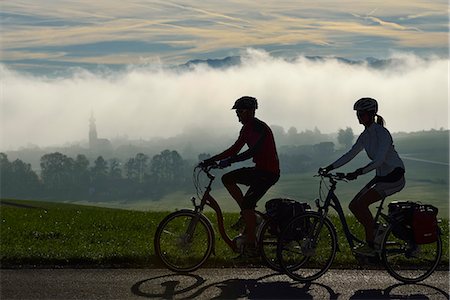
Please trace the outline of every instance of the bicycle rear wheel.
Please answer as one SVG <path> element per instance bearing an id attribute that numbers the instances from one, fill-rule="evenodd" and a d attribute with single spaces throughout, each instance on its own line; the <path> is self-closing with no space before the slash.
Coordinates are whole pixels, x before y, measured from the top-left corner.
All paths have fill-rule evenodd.
<path id="1" fill-rule="evenodd" d="M 330 267 L 336 254 L 337 244 L 336 232 L 332 224 L 329 220 L 314 212 L 310 212 L 294 217 L 286 226 L 282 231 L 279 238 L 277 249 L 277 258 L 284 272 L 293 279 L 300 282 L 310 282 L 322 276 Z"/>
<path id="2" fill-rule="evenodd" d="M 385 267 L 389 274 L 398 280 L 407 283 L 415 283 L 423 280 L 430 276 L 437 267 L 440 261 L 442 253 L 442 243 L 440 234 L 435 242 L 427 244 L 416 245 L 414 242 L 402 240 L 396 237 L 393 233 L 393 228 L 391 225 L 387 231 L 383 243 L 381 255 Z"/>
<path id="3" fill-rule="evenodd" d="M 154 242 L 155 253 L 170 270 L 177 272 L 191 272 L 199 268 L 208 258 L 212 252 L 214 235 L 213 230 L 208 220 L 202 214 L 189 210 L 182 210 L 169 215 L 161 221 L 155 233 Z"/>
<path id="4" fill-rule="evenodd" d="M 268 267 L 278 272 L 283 271 L 277 258 L 277 246 L 279 231 L 278 227 L 275 222 L 271 219 L 266 219 L 261 225 L 258 232 L 258 244 L 259 250 L 261 257 Z"/>

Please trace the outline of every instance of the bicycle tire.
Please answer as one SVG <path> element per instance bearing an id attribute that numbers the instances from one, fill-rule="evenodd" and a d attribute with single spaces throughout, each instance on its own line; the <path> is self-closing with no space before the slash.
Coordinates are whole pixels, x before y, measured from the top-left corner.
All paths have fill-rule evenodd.
<path id="1" fill-rule="evenodd" d="M 274 271 L 281 272 L 282 268 L 277 258 L 277 249 L 279 230 L 274 221 L 270 219 L 266 219 L 260 226 L 258 232 L 258 246 L 261 257 L 265 264 Z"/>
<path id="2" fill-rule="evenodd" d="M 213 249 L 214 233 L 213 229 L 207 218 L 203 215 L 190 210 L 182 210 L 170 214 L 161 221 L 155 233 L 154 242 L 154 248 L 156 256 L 171 270 L 175 272 L 184 273 L 192 272 L 200 267 L 204 264 L 211 254 Z M 187 233 L 189 226 L 198 216 L 198 219 L 191 237 Z"/>
<path id="3" fill-rule="evenodd" d="M 436 269 L 441 259 L 442 253 L 442 242 L 439 228 L 437 239 L 435 242 L 427 244 L 416 245 L 412 242 L 405 241 L 398 238 L 393 234 L 393 227 L 389 226 L 382 244 L 381 258 L 388 273 L 396 279 L 405 283 L 416 283 L 422 281 L 430 276 Z"/>
<path id="4" fill-rule="evenodd" d="M 331 222 L 328 218 L 324 218 L 319 214 L 315 212 L 307 212 L 295 217 L 285 226 L 280 235 L 277 250 L 277 257 L 284 273 L 294 280 L 305 283 L 315 280 L 324 274 L 331 266 L 336 254 L 337 248 L 337 237 L 335 229 Z M 314 243 L 314 237 L 317 233 L 318 240 Z M 318 226 L 323 219 L 323 224 L 319 230 Z"/>

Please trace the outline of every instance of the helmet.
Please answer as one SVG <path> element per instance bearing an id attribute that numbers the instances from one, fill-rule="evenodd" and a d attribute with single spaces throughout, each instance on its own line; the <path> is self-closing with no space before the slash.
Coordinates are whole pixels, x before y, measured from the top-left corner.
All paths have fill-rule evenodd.
<path id="1" fill-rule="evenodd" d="M 254 109 L 254 110 L 258 108 L 257 99 L 253 97 L 248 96 L 244 96 L 236 100 L 232 108 L 233 109 Z"/>
<path id="2" fill-rule="evenodd" d="M 367 98 L 362 98 L 355 102 L 353 109 L 359 111 L 372 111 L 375 113 L 379 112 L 378 111 L 378 104 L 376 100 L 375 99 L 366 97 Z"/>

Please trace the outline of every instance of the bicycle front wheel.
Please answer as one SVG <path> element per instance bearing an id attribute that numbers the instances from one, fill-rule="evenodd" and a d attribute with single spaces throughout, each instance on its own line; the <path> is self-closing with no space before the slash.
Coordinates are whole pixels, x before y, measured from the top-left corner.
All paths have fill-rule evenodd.
<path id="1" fill-rule="evenodd" d="M 383 242 L 381 256 L 386 269 L 389 273 L 392 276 L 398 280 L 407 283 L 415 283 L 423 280 L 430 276 L 437 267 L 440 261 L 442 253 L 442 243 L 440 234 L 438 234 L 437 240 L 432 243 L 417 245 L 411 241 L 407 241 L 397 238 L 393 233 L 393 228 L 391 225 L 387 230 L 386 235 Z"/>
<path id="2" fill-rule="evenodd" d="M 213 247 L 213 230 L 208 220 L 202 214 L 187 210 L 182 210 L 169 215 L 161 221 L 155 233 L 154 242 L 155 253 L 170 270 L 177 272 L 191 272 L 203 265 L 210 255 Z"/>
<path id="3" fill-rule="evenodd" d="M 336 254 L 337 244 L 336 232 L 331 222 L 317 213 L 311 212 L 295 217 L 285 226 L 280 235 L 277 248 L 277 258 L 284 272 L 293 279 L 300 282 L 310 282 L 322 276 L 330 267 Z"/>

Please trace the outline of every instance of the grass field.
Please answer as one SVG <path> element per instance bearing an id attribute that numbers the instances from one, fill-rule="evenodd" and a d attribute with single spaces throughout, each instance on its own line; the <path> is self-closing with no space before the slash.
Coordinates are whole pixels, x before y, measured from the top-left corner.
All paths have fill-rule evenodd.
<path id="1" fill-rule="evenodd" d="M 153 247 L 153 238 L 157 225 L 169 213 L 162 211 L 136 211 L 67 204 L 30 201 L 8 200 L 4 199 L 0 207 L 1 223 L 0 231 L 1 243 L 0 254 L 2 267 L 33 266 L 82 266 L 97 267 L 163 267 L 155 257 Z M 216 255 L 209 258 L 206 266 L 213 267 L 234 266 L 233 259 L 235 255 L 216 234 Z M 340 226 L 336 226 L 338 233 L 340 250 L 332 267 L 357 268 L 357 263 L 351 254 L 349 247 L 344 238 Z M 442 267 L 448 267 L 448 239 L 449 235 L 447 219 L 440 225 L 443 232 L 444 248 Z M 227 228 L 238 219 L 238 213 L 225 213 L 225 224 Z M 362 236 L 362 229 L 354 218 L 349 218 L 349 225 L 358 235 Z M 215 216 L 211 213 L 207 213 L 208 218 L 215 224 Z M 332 219 L 334 224 L 338 224 L 337 219 Z M 229 232 L 234 236 L 238 232 Z"/>

